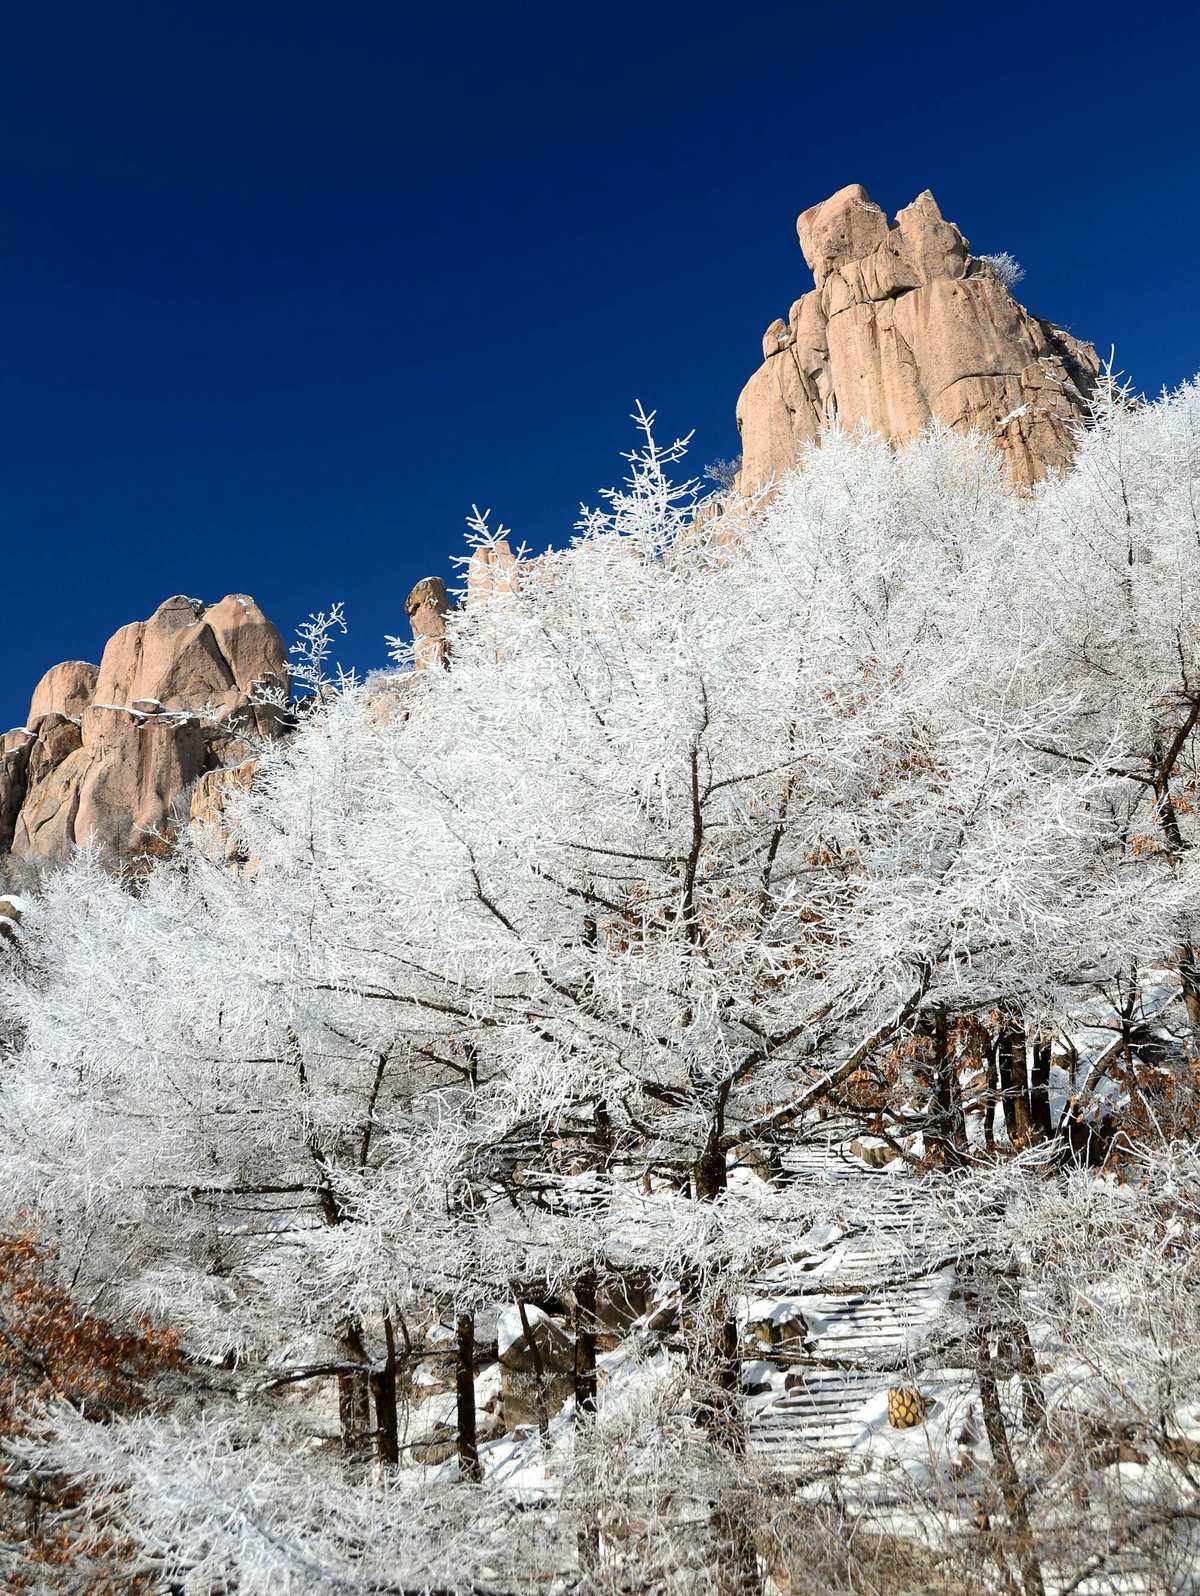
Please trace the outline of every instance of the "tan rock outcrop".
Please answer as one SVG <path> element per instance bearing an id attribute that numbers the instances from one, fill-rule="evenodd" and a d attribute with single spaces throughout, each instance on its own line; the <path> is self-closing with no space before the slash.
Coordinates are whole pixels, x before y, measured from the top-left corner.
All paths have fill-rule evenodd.
<path id="1" fill-rule="evenodd" d="M 257 766 L 256 760 L 247 758 L 237 765 L 208 770 L 197 779 L 190 793 L 188 815 L 189 821 L 203 831 L 202 846 L 209 857 L 231 864 L 243 862 L 226 821 L 226 812 L 231 800 L 250 789 Z"/>
<path id="2" fill-rule="evenodd" d="M 30 753 L 36 740 L 34 734 L 23 727 L 6 732 L 0 740 L 0 852 L 9 850 L 26 792 Z"/>
<path id="3" fill-rule="evenodd" d="M 412 631 L 414 643 L 414 667 L 419 670 L 435 665 L 444 667 L 447 662 L 446 619 L 451 606 L 445 583 L 439 577 L 429 577 L 418 582 L 409 593 L 405 607 Z"/>
<path id="4" fill-rule="evenodd" d="M 188 819 L 187 792 L 206 774 L 248 759 L 251 735 L 272 736 L 278 729 L 278 711 L 255 698 L 260 686 L 287 692 L 286 645 L 256 603 L 246 595 L 230 595 L 211 607 L 178 595 L 163 602 L 149 619 L 122 627 L 106 645 L 100 667 L 72 661 L 47 671 L 34 693 L 28 727 L 7 734 L 0 744 L 0 846 L 40 863 L 62 860 L 76 844 L 93 844 L 115 862 L 158 847 L 160 838 Z"/>
<path id="5" fill-rule="evenodd" d="M 798 239 L 817 286 L 769 326 L 763 340 L 764 363 L 748 381 L 736 408 L 744 455 L 736 486 L 747 495 L 795 465 L 800 449 L 830 425 L 865 426 L 897 442 L 911 438 L 934 418 L 956 430 L 976 429 L 991 437 L 1004 452 L 1014 481 L 1027 485 L 1066 465 L 1100 365 L 1092 347 L 1024 310 L 986 262 L 973 257 L 959 228 L 945 221 L 928 190 L 898 213 L 892 224 L 861 185 L 853 184 L 802 213 L 797 222 Z"/>
<path id="6" fill-rule="evenodd" d="M 501 539 L 494 544 L 475 548 L 468 565 L 467 598 L 468 607 L 485 603 L 494 597 L 514 591 L 517 586 L 519 561 L 506 540 Z"/>
<path id="7" fill-rule="evenodd" d="M 94 700 L 99 667 L 86 661 L 68 661 L 51 667 L 43 676 L 34 690 L 26 723 L 31 727 L 42 716 L 51 713 L 77 719 Z"/>
<path id="8" fill-rule="evenodd" d="M 24 915 L 20 900 L 10 895 L 0 896 L 0 940 L 15 941 L 18 934 L 17 928 L 21 925 Z"/>
<path id="9" fill-rule="evenodd" d="M 174 804 L 205 767 L 206 753 L 203 725 L 194 719 L 134 716 L 119 708 L 92 706 L 84 712 L 82 732 L 75 745 L 58 763 L 50 753 L 37 780 L 32 757 L 30 783 L 11 847 L 15 855 L 53 862 L 66 856 L 76 842 L 99 846 L 106 856 L 125 858 L 146 848 L 167 823 Z"/>
<path id="10" fill-rule="evenodd" d="M 416 584 L 408 595 L 405 608 L 413 635 L 414 668 L 420 670 L 432 665 L 444 666 L 448 663 L 447 618 L 453 607 L 445 584 L 439 577 L 427 577 Z M 467 567 L 466 600 L 468 608 L 485 605 L 497 597 L 515 591 L 520 563 L 507 541 L 500 539 L 495 544 L 475 548 Z"/>
<path id="11" fill-rule="evenodd" d="M 123 626 L 105 646 L 95 690 L 94 703 L 133 707 L 196 710 L 209 706 L 226 714 L 244 708 L 251 689 L 260 683 L 278 686 L 286 680 L 286 649 L 278 632 L 248 595 L 229 595 L 211 608 L 179 594 L 164 601 L 148 620 Z"/>

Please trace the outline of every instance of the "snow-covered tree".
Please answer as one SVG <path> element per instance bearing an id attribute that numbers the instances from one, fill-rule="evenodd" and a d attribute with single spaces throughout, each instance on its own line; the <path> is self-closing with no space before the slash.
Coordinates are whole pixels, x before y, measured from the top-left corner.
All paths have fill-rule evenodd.
<path id="1" fill-rule="evenodd" d="M 179 1339 L 174 1392 L 99 1429 L 75 1406 L 32 1415 L 13 1465 L 85 1486 L 117 1545 L 134 1544 L 171 1577 L 253 1590 L 518 1588 L 521 1562 L 594 1583 L 644 1556 L 632 1525 L 644 1511 L 662 1569 L 694 1522 L 692 1588 L 746 1589 L 792 1531 L 763 1507 L 741 1402 L 741 1300 L 757 1268 L 823 1216 L 770 1177 L 836 1114 L 956 1190 L 1039 1136 L 1052 1150 L 1025 1179 L 1053 1190 L 1089 1113 L 1181 1128 L 1194 1106 L 1196 869 L 1190 827 L 1196 781 L 1198 389 L 1132 408 L 1110 384 L 1071 473 L 1022 498 L 985 442 L 933 431 L 899 452 L 874 438 L 833 433 L 757 502 L 702 509 L 644 418 L 625 484 L 583 516 L 565 548 L 515 563 L 449 618 L 449 669 L 321 687 L 293 736 L 263 751 L 254 787 L 231 810 L 240 868 L 196 837 L 126 890 L 84 854 L 45 885 L 5 960 L 2 1030 L 16 1039 L 0 1093 L 6 1180 L 0 1224 L 22 1233 L 35 1215 L 63 1289 L 106 1323 L 153 1322 Z M 510 1306 L 528 1346 L 541 1408 L 540 1456 L 562 1508 L 514 1526 L 476 1417 L 476 1367 L 500 1350 L 496 1314 Z M 423 1382 L 454 1407 L 458 1462 L 431 1476 L 414 1466 L 404 1407 Z M 550 1423 L 537 1315 L 569 1324 L 576 1424 Z M 602 1306 L 637 1279 L 644 1302 L 601 1381 L 596 1356 Z M 1032 1235 L 1032 1199 L 970 1207 L 1001 1235 Z M 1080 1053 L 1079 1033 L 1108 1026 L 1117 1045 Z"/>

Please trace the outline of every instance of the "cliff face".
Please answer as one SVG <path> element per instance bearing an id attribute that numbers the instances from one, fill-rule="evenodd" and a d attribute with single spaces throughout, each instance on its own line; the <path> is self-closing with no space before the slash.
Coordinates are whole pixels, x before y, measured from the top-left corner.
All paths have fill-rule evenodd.
<path id="1" fill-rule="evenodd" d="M 971 256 L 963 233 L 945 220 L 928 190 L 890 221 L 861 185 L 853 184 L 799 215 L 798 240 L 816 285 L 763 335 L 764 362 L 746 385 L 736 407 L 744 457 L 736 486 L 747 494 L 794 465 L 798 450 L 834 421 L 850 429 L 861 423 L 889 438 L 903 442 L 935 418 L 956 430 L 977 429 L 992 437 L 1006 456 L 1013 480 L 1025 486 L 1070 462 L 1074 425 L 1083 415 L 1100 367 L 1093 347 L 1023 309 L 989 264 Z"/>
<path id="2" fill-rule="evenodd" d="M 249 749 L 244 734 L 274 735 L 275 712 L 252 701 L 259 684 L 287 689 L 286 648 L 279 634 L 251 597 L 231 594 L 211 607 L 181 596 L 166 599 L 149 619 L 123 626 L 108 643 L 99 666 L 76 660 L 52 667 L 34 689 L 27 724 L 0 737 L 0 849 L 41 864 L 63 859 L 76 843 L 92 842 L 114 859 L 125 858 L 152 843 L 153 834 L 167 826 L 183 797 L 205 775 L 246 759 Z M 213 781 L 199 787 L 211 804 Z"/>

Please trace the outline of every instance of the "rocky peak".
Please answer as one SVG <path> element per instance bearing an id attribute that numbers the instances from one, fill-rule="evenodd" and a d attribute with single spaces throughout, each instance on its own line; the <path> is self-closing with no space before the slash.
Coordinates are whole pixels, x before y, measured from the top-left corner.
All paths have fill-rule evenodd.
<path id="1" fill-rule="evenodd" d="M 77 719 L 96 696 L 98 666 L 84 661 L 67 661 L 51 667 L 43 676 L 34 690 L 26 723 L 31 728 L 43 715 L 52 714 Z"/>
<path id="2" fill-rule="evenodd" d="M 164 709 L 236 708 L 259 681 L 278 686 L 286 675 L 286 654 L 281 637 L 251 597 L 230 594 L 212 607 L 178 594 L 163 602 L 146 621 L 136 621 L 121 628 L 105 646 L 95 690 L 95 702 L 122 707 L 156 705 Z"/>
<path id="3" fill-rule="evenodd" d="M 287 691 L 287 650 L 279 633 L 251 597 L 235 593 L 210 606 L 178 594 L 164 601 L 147 620 L 126 624 L 108 641 L 99 666 L 76 660 L 51 667 L 35 688 L 27 724 L 0 738 L 0 849 L 42 864 L 63 858 L 76 843 L 93 843 L 115 858 L 127 857 L 148 845 L 171 821 L 201 777 L 247 759 L 250 734 L 275 735 L 277 714 L 256 700 L 258 687 Z"/>
<path id="4" fill-rule="evenodd" d="M 839 265 L 864 258 L 885 239 L 889 229 L 886 217 L 860 184 L 850 184 L 824 201 L 810 207 L 797 218 L 796 228 L 802 252 L 819 289 Z"/>
<path id="5" fill-rule="evenodd" d="M 926 190 L 890 222 L 861 184 L 852 184 L 801 212 L 796 233 L 816 286 L 769 326 L 763 340 L 764 362 L 744 388 L 736 409 L 744 456 L 737 487 L 749 494 L 795 463 L 799 449 L 830 423 L 866 427 L 901 442 L 936 418 L 956 430 L 980 429 L 1004 451 L 1013 480 L 1025 486 L 1068 463 L 1074 449 L 1074 428 L 1083 415 L 1100 367 L 1093 347 L 1027 312 L 986 262 L 972 256 L 963 233 L 944 219 L 932 194 Z"/>

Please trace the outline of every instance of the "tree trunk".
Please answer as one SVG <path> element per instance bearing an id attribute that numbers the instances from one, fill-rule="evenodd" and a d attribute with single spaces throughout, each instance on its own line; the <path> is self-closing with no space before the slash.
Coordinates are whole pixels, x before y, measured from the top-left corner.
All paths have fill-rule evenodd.
<path id="1" fill-rule="evenodd" d="M 1185 918 L 1179 927 L 1180 939 L 1176 954 L 1187 1015 L 1193 1034 L 1193 1052 L 1200 1050 L 1200 970 L 1190 922 Z M 1169 788 L 1173 765 L 1182 745 L 1177 742 L 1173 758 L 1169 758 L 1167 766 L 1160 766 L 1155 788 L 1161 827 L 1174 863 L 1179 861 L 1184 851 L 1184 841 Z M 1156 738 L 1155 745 L 1156 758 L 1161 760 L 1162 750 Z M 1190 723 L 1195 726 L 1197 711 L 1194 706 Z"/>
<path id="2" fill-rule="evenodd" d="M 361 1371 L 347 1372 L 338 1375 L 339 1419 L 344 1454 L 349 1460 L 364 1461 L 369 1449 L 371 1423 L 370 1414 L 369 1361 L 358 1322 L 352 1319 L 343 1320 L 341 1339 L 345 1361 L 362 1365 Z"/>
<path id="3" fill-rule="evenodd" d="M 456 1359 L 457 1445 L 460 1480 L 475 1483 L 480 1482 L 482 1475 L 478 1450 L 475 1393 L 474 1349 L 474 1315 L 463 1313 L 458 1315 L 456 1323 Z"/>
<path id="4" fill-rule="evenodd" d="M 1049 1090 L 1049 1080 L 1052 1058 L 1052 1047 L 1050 1041 L 1034 1040 L 1029 1094 L 1031 1122 L 1035 1133 L 1040 1139 L 1049 1139 L 1053 1132 Z"/>
<path id="5" fill-rule="evenodd" d="M 596 1150 L 598 1167 L 603 1170 L 607 1170 L 613 1147 L 613 1136 L 611 1119 L 606 1101 L 602 1098 L 596 1102 L 593 1118 L 593 1139 Z"/>
<path id="6" fill-rule="evenodd" d="M 741 1450 L 741 1378 L 737 1326 L 724 1292 L 719 1292 L 714 1303 L 712 1324 L 693 1323 L 694 1347 L 701 1383 L 710 1387 L 712 1401 L 703 1405 L 698 1417 L 703 1426 L 731 1450 Z M 721 1145 L 723 1102 L 694 1170 L 694 1188 L 698 1201 L 714 1201 L 728 1187 L 725 1155 Z M 686 1313 L 690 1296 L 694 1318 L 704 1312 L 694 1275 L 681 1280 L 681 1311 Z"/>
<path id="7" fill-rule="evenodd" d="M 1189 941 L 1183 941 L 1177 951 L 1177 962 L 1180 974 L 1186 1010 L 1195 1040 L 1194 1047 L 1200 1046 L 1200 966 L 1194 945 Z"/>
<path id="8" fill-rule="evenodd" d="M 596 1318 L 596 1279 L 594 1270 L 588 1269 L 581 1273 L 575 1283 L 575 1311 L 574 1388 L 576 1417 L 595 1411 L 597 1394 L 596 1353 L 597 1323 Z"/>
<path id="9" fill-rule="evenodd" d="M 518 1293 L 514 1293 L 523 1335 L 533 1368 L 536 1396 L 536 1410 L 539 1433 L 544 1440 L 548 1434 L 549 1423 L 544 1364 L 541 1351 L 530 1323 L 525 1302 Z"/>
<path id="10" fill-rule="evenodd" d="M 574 1369 L 575 1416 L 577 1425 L 581 1416 L 595 1412 L 597 1397 L 596 1353 L 597 1320 L 596 1315 L 596 1277 L 594 1269 L 585 1269 L 575 1282 L 574 1330 L 575 1334 Z M 585 1508 L 583 1524 L 578 1534 L 578 1552 L 581 1570 L 590 1574 L 600 1564 L 601 1540 L 598 1514 L 594 1507 Z"/>
<path id="11" fill-rule="evenodd" d="M 686 1315 L 690 1299 L 692 1314 L 692 1367 L 705 1394 L 696 1411 L 697 1422 L 720 1448 L 737 1457 L 744 1455 L 746 1444 L 738 1330 L 733 1307 L 724 1291 L 716 1292 L 708 1322 L 699 1322 L 707 1315 L 694 1274 L 681 1279 L 681 1313 Z M 716 1545 L 718 1590 L 725 1596 L 755 1596 L 763 1589 L 758 1561 L 744 1505 L 737 1501 L 735 1492 L 725 1491 L 714 1506 L 711 1519 Z M 693 1182 L 697 1201 L 715 1201 L 727 1188 L 727 1167 L 722 1143 L 726 1091 L 719 1098 L 710 1134 L 693 1171 Z"/>
<path id="12" fill-rule="evenodd" d="M 716 1446 L 738 1459 L 745 1455 L 748 1442 L 742 1398 L 738 1330 L 733 1308 L 723 1291 L 716 1294 L 711 1325 L 704 1327 L 709 1350 L 709 1400 L 701 1407 L 698 1418 Z M 762 1589 L 762 1578 L 748 1508 L 736 1487 L 722 1491 L 713 1509 L 711 1520 L 716 1541 L 717 1587 L 722 1596 L 757 1596 Z"/>
<path id="13" fill-rule="evenodd" d="M 727 1187 L 727 1169 L 725 1155 L 721 1145 L 721 1123 L 715 1121 L 706 1143 L 695 1165 L 693 1175 L 696 1198 L 700 1201 L 714 1201 Z"/>
<path id="14" fill-rule="evenodd" d="M 983 1122 L 985 1149 L 989 1155 L 995 1152 L 995 1116 L 999 1106 L 999 1096 L 997 1084 L 997 1061 L 998 1039 L 988 1045 L 987 1052 L 987 1070 L 984 1100 L 984 1111 Z"/>
<path id="15" fill-rule="evenodd" d="M 374 1402 L 378 1459 L 383 1465 L 393 1467 L 399 1464 L 398 1405 L 397 1400 L 397 1360 L 393 1327 L 390 1316 L 385 1313 L 383 1321 L 386 1345 L 384 1368 L 371 1374 L 371 1388 Z"/>
<path id="16" fill-rule="evenodd" d="M 764 1587 L 752 1531 L 744 1504 L 738 1500 L 735 1492 L 724 1492 L 712 1512 L 712 1522 L 717 1544 L 717 1587 L 722 1596 L 758 1596 Z"/>
<path id="17" fill-rule="evenodd" d="M 982 1412 L 1000 1491 L 1017 1544 L 1015 1548 L 1025 1596 L 1046 1596 L 1040 1567 L 1033 1544 L 1027 1493 L 1018 1473 L 1010 1446 L 990 1350 L 990 1327 L 985 1323 L 980 1326 L 978 1340 L 978 1373 Z"/>
<path id="18" fill-rule="evenodd" d="M 960 1084 L 949 1041 L 949 1020 L 945 1009 L 939 1006 L 935 1011 L 933 1022 L 933 1089 L 935 1113 L 934 1138 L 940 1147 L 943 1164 L 954 1164 L 960 1161 L 959 1155 L 966 1150 L 965 1120 L 963 1114 Z"/>
<path id="19" fill-rule="evenodd" d="M 701 1359 L 709 1365 L 703 1372 L 709 1391 L 709 1400 L 697 1414 L 701 1423 L 716 1443 L 735 1455 L 742 1455 L 747 1447 L 741 1388 L 741 1371 L 738 1330 L 732 1307 L 721 1292 L 713 1305 L 713 1321 L 711 1325 L 697 1327 L 697 1332 L 707 1344 Z"/>
<path id="20" fill-rule="evenodd" d="M 1039 1431 L 1045 1422 L 1046 1398 L 1036 1354 L 1024 1316 L 1021 1299 L 1020 1276 L 1015 1265 L 995 1277 L 995 1291 L 1008 1344 L 1009 1355 L 1019 1375 L 1022 1394 L 1022 1415 L 1026 1428 L 1031 1432 Z"/>
<path id="21" fill-rule="evenodd" d="M 1026 1036 L 1023 1028 L 1007 1024 L 1001 1035 L 998 1052 L 998 1065 L 1008 1136 L 1012 1146 L 1025 1146 L 1030 1138 L 1030 1124 L 1026 1054 Z"/>
<path id="22" fill-rule="evenodd" d="M 1019 1315 L 1012 1330 L 1017 1353 L 1017 1365 L 1022 1387 L 1023 1416 L 1026 1427 L 1032 1432 L 1040 1431 L 1045 1424 L 1046 1410 L 1046 1398 L 1035 1351 L 1024 1318 Z"/>

